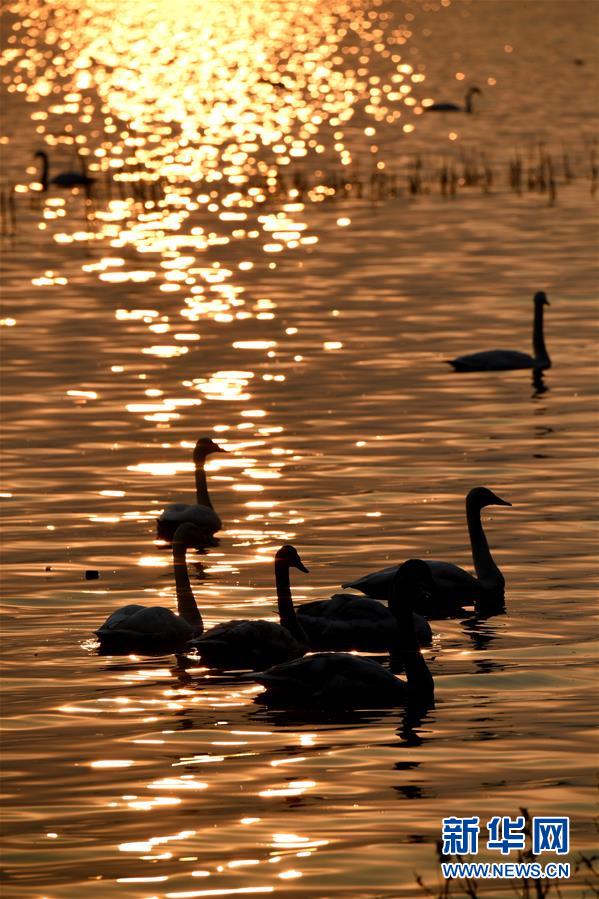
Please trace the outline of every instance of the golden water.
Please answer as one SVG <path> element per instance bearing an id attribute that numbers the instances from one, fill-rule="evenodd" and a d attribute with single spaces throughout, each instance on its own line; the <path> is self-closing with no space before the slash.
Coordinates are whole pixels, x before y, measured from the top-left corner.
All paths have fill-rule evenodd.
<path id="1" fill-rule="evenodd" d="M 272 893 L 279 896 L 416 897 L 415 871 L 433 886 L 438 880 L 435 844 L 445 815 L 568 814 L 572 819 L 572 862 L 593 845 L 594 554 L 596 550 L 596 223 L 590 171 L 596 127 L 595 8 L 594 2 L 389 2 L 382 0 L 21 1 L 4 8 L 2 176 L 3 314 L 4 808 L 5 899 L 133 899 Z M 174 658 L 100 658 L 93 652 L 92 632 L 111 610 L 130 602 L 174 605 L 168 549 L 155 541 L 155 519 L 165 504 L 193 497 L 191 446 L 206 433 L 231 451 L 208 465 L 212 497 L 225 525 L 218 546 L 196 560 L 194 586 L 208 625 L 234 617 L 275 617 L 271 557 L 281 542 L 294 542 L 311 572 L 294 578 L 296 601 L 330 595 L 344 579 L 411 556 L 443 558 L 471 567 L 462 500 L 471 486 L 485 483 L 514 505 L 485 515 L 490 544 L 508 582 L 506 614 L 488 619 L 438 622 L 428 660 L 436 681 L 437 707 L 419 720 L 396 710 L 326 716 L 268 711 L 254 704 L 255 685 L 177 669 Z M 496 346 L 529 350 L 534 290 L 549 293 L 546 333 L 553 364 L 540 391 L 525 372 L 457 377 L 442 362 L 456 354 Z M 558 185 L 555 203 L 543 191 L 510 192 L 506 167 L 516 152 L 533 166 L 540 146 L 553 157 Z M 433 173 L 444 161 L 457 169 L 464 151 L 483 154 L 496 175 L 489 191 L 459 183 L 456 197 L 442 197 Z M 97 181 L 91 197 L 40 188 L 33 152 L 44 147 L 50 155 L 50 176 L 78 166 L 76 147 Z M 425 113 L 428 100 L 462 100 L 465 85 L 482 87 L 474 115 Z M 405 189 L 419 153 L 427 176 L 424 192 L 411 196 Z M 399 187 L 377 200 L 381 175 Z M 580 873 L 561 892 L 582 896 Z M 343 197 L 331 184 L 354 183 Z"/>

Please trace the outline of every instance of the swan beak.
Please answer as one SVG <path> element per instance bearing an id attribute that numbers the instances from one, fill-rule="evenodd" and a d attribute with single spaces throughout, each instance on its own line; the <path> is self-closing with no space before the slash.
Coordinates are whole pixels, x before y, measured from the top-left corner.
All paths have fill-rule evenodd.
<path id="1" fill-rule="evenodd" d="M 294 567 L 295 567 L 299 570 L 305 573 L 309 573 L 309 569 L 303 564 L 299 558 L 298 559 L 295 563 Z"/>
<path id="2" fill-rule="evenodd" d="M 512 507 L 512 503 L 502 499 L 497 496 L 495 496 L 495 500 L 494 504 L 503 506 Z"/>

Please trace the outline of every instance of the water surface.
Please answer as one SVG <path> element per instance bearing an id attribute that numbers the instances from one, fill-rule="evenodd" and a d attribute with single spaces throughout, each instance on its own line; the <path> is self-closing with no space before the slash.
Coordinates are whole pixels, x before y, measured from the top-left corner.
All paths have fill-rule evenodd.
<path id="1" fill-rule="evenodd" d="M 573 861 L 594 843 L 592 777 L 596 520 L 596 224 L 593 182 L 596 83 L 595 6 L 591 2 L 495 3 L 329 2 L 118 3 L 85 1 L 10 4 L 4 18 L 5 137 L 2 144 L 3 314 L 4 692 L 5 888 L 7 897 L 141 899 L 245 893 L 324 897 L 415 897 L 415 871 L 432 887 L 438 880 L 435 846 L 443 815 L 571 815 Z M 468 489 L 484 483 L 514 505 L 484 513 L 489 542 L 507 581 L 506 614 L 484 620 L 438 621 L 428 660 L 436 681 L 437 707 L 418 719 L 395 709 L 329 716 L 268 711 L 254 704 L 254 684 L 178 669 L 174 658 L 98 657 L 91 634 L 110 611 L 126 603 L 175 604 L 168 549 L 155 540 L 155 519 L 165 504 L 193 497 L 191 447 L 209 433 L 231 452 L 208 465 L 212 497 L 225 525 L 218 546 L 193 559 L 194 587 L 208 626 L 231 617 L 275 617 L 272 555 L 283 541 L 296 545 L 311 573 L 293 577 L 296 601 L 328 596 L 343 580 L 408 557 L 443 558 L 471 567 L 463 504 Z M 527 372 L 454 376 L 442 360 L 495 345 L 529 350 L 534 290 L 548 292 L 547 344 L 554 363 L 539 390 Z M 34 150 L 47 149 L 53 173 L 78 167 L 77 146 L 97 182 L 91 197 L 40 188 Z M 426 100 L 461 100 L 469 83 L 483 88 L 474 115 L 425 113 Z M 520 158 L 524 173 L 521 193 L 509 189 L 509 165 Z M 550 158 L 557 196 L 537 181 Z M 440 192 L 442 167 L 454 173 L 455 195 Z M 562 893 L 582 896 L 581 874 Z"/>

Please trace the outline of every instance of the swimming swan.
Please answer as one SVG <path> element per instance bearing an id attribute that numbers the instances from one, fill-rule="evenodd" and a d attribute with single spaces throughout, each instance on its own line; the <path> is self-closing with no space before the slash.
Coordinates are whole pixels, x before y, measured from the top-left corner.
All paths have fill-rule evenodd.
<path id="1" fill-rule="evenodd" d="M 168 506 L 162 513 L 158 519 L 157 526 L 159 536 L 171 541 L 179 524 L 186 522 L 194 523 L 203 533 L 203 540 L 207 536 L 211 536 L 222 528 L 221 520 L 213 508 L 208 492 L 205 469 L 206 458 L 209 454 L 227 452 L 209 438 L 203 437 L 198 440 L 193 452 L 193 459 L 195 466 L 195 475 L 197 504 L 176 503 Z"/>
<path id="2" fill-rule="evenodd" d="M 477 87 L 474 86 L 469 88 L 465 95 L 465 103 L 464 107 L 454 103 L 448 102 L 442 102 L 434 103 L 428 106 L 424 107 L 425 111 L 450 112 L 456 111 L 463 112 L 470 114 L 473 112 L 472 97 L 476 94 L 480 95 L 483 92 Z"/>
<path id="3" fill-rule="evenodd" d="M 274 565 L 278 607 L 280 624 L 262 620 L 234 620 L 216 625 L 204 634 L 200 624 L 200 635 L 191 642 L 187 649 L 195 649 L 200 656 L 202 664 L 223 669 L 245 669 L 262 670 L 268 666 L 303 656 L 307 650 L 307 638 L 296 617 L 291 595 L 289 571 L 292 566 L 303 572 L 308 572 L 294 547 L 285 544 L 276 554 Z M 191 589 L 187 578 L 187 589 Z"/>
<path id="4" fill-rule="evenodd" d="M 96 179 L 88 175 L 85 169 L 85 163 L 82 156 L 78 157 L 82 168 L 82 172 L 70 171 L 63 172 L 49 180 L 49 161 L 47 151 L 39 150 L 33 156 L 42 160 L 42 165 L 40 177 L 43 192 L 47 191 L 50 183 L 54 184 L 59 187 L 70 189 L 77 187 L 82 187 L 89 189 L 95 183 Z"/>
<path id="5" fill-rule="evenodd" d="M 454 613 L 468 601 L 495 602 L 503 599 L 505 584 L 503 576 L 491 554 L 481 521 L 481 510 L 490 505 L 512 506 L 509 502 L 500 498 L 486 487 L 475 487 L 466 496 L 466 513 L 476 577 L 455 565 L 444 561 L 426 560 L 431 573 L 435 589 L 428 609 L 417 605 L 420 611 L 432 618 Z M 373 598 L 386 598 L 392 579 L 398 566 L 392 566 L 343 584 L 344 588 L 354 588 Z"/>
<path id="6" fill-rule="evenodd" d="M 491 371 L 497 371 L 521 369 L 532 369 L 540 371 L 551 367 L 551 361 L 545 346 L 543 325 L 544 321 L 544 307 L 550 304 L 544 292 L 540 291 L 533 296 L 534 310 L 533 337 L 533 348 L 534 356 L 522 352 L 511 350 L 493 350 L 479 352 L 458 357 L 447 362 L 458 372 Z"/>
<path id="7" fill-rule="evenodd" d="M 311 649 L 324 650 L 355 650 L 369 652 L 388 651 L 390 642 L 396 639 L 397 622 L 391 612 L 377 600 L 346 594 L 337 594 L 329 599 L 305 603 L 297 608 L 297 617 L 306 634 Z M 417 582 L 413 589 L 424 591 L 424 599 L 434 592 L 435 587 L 428 565 L 415 559 L 410 570 Z M 414 629 L 419 646 L 429 645 L 432 640 L 432 631 L 427 619 L 412 611 Z"/>
<path id="8" fill-rule="evenodd" d="M 96 632 L 103 652 L 139 652 L 151 654 L 169 651 L 182 646 L 203 630 L 203 622 L 190 586 L 186 561 L 186 549 L 198 544 L 198 529 L 192 524 L 187 523 L 180 526 L 175 533 L 172 547 L 177 599 L 177 614 L 162 606 L 149 607 L 135 604 L 126 605 L 110 615 Z"/>
<path id="9" fill-rule="evenodd" d="M 410 604 L 406 601 L 414 584 L 418 582 L 411 569 L 417 560 L 410 560 L 395 570 L 389 604 L 390 613 L 396 618 L 395 643 L 391 648 L 393 655 L 404 667 L 407 680 L 401 680 L 375 661 L 345 653 L 321 653 L 275 666 L 257 675 L 254 679 L 267 688 L 264 693 L 256 697 L 256 701 L 285 707 L 348 708 L 375 708 L 390 707 L 416 702 L 430 706 L 434 700 L 434 686 L 432 677 L 418 647 Z"/>

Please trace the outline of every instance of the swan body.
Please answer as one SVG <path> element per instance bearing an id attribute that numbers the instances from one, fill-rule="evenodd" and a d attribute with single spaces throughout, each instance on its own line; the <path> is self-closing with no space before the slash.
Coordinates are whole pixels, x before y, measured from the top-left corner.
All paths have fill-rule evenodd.
<path id="1" fill-rule="evenodd" d="M 405 595 L 416 582 L 410 569 L 417 560 L 410 560 L 398 568 L 392 580 L 390 611 L 396 618 L 397 625 L 391 650 L 394 658 L 401 662 L 406 672 L 406 681 L 400 680 L 390 671 L 372 660 L 345 653 L 320 653 L 273 667 L 257 675 L 255 679 L 267 689 L 257 697 L 257 701 L 273 705 L 325 708 L 372 708 L 398 706 L 413 701 L 430 705 L 434 698 L 433 680 L 418 647 L 413 625 L 413 616 Z"/>
<path id="2" fill-rule="evenodd" d="M 227 669 L 239 669 L 262 670 L 266 667 L 303 656 L 306 651 L 306 646 L 298 640 L 284 627 L 276 623 L 263 620 L 234 620 L 214 626 L 202 636 L 193 640 L 187 649 L 192 648 L 200 655 L 202 663 L 208 667 Z"/>
<path id="3" fill-rule="evenodd" d="M 275 666 L 255 676 L 256 681 L 266 687 L 266 693 L 257 697 L 258 701 L 274 705 L 345 708 L 350 707 L 386 707 L 403 704 L 407 693 L 405 683 L 375 661 L 347 653 L 318 653 L 311 656 Z"/>
<path id="4" fill-rule="evenodd" d="M 170 525 L 173 530 L 176 530 L 177 525 L 185 522 L 194 523 L 197 527 L 212 533 L 216 532 L 222 528 L 222 523 L 220 518 L 216 512 L 211 508 L 199 504 L 175 503 L 168 506 L 160 516 L 159 522 L 164 525 Z"/>
<path id="5" fill-rule="evenodd" d="M 158 606 L 152 607 L 130 604 L 114 612 L 95 633 L 105 649 L 110 648 L 114 650 L 133 651 L 145 648 L 153 651 L 165 645 L 184 645 L 194 634 L 194 629 L 167 608 Z"/>
<path id="6" fill-rule="evenodd" d="M 419 612 L 424 612 L 430 617 L 442 617 L 448 614 L 454 614 L 464 605 L 472 602 L 497 601 L 503 598 L 505 586 L 503 575 L 492 558 L 481 522 L 481 510 L 489 505 L 511 506 L 510 502 L 504 501 L 486 487 L 477 487 L 470 491 L 466 499 L 467 518 L 476 577 L 458 566 L 444 561 L 426 560 L 435 587 L 429 602 L 418 606 Z M 387 598 L 397 566 L 392 566 L 343 584 L 344 588 L 350 587 L 376 599 Z"/>
<path id="7" fill-rule="evenodd" d="M 294 547 L 285 545 L 275 555 L 275 576 L 280 624 L 259 620 L 234 620 L 217 625 L 191 641 L 188 648 L 197 651 L 204 665 L 224 669 L 245 669 L 262 670 L 266 667 L 303 656 L 307 650 L 306 636 L 296 617 L 291 597 L 289 571 L 291 567 L 308 572 Z"/>
<path id="8" fill-rule="evenodd" d="M 336 594 L 328 600 L 318 601 L 302 604 L 297 611 L 298 620 L 306 634 L 311 648 L 321 650 L 354 650 L 370 652 L 388 651 L 390 643 L 395 638 L 397 627 L 395 618 L 386 607 L 376 600 L 349 594 Z M 413 624 L 419 646 L 429 645 L 432 640 L 432 631 L 429 623 L 424 617 L 413 612 Z M 425 565 L 427 575 L 430 580 L 430 570 Z"/>
<path id="9" fill-rule="evenodd" d="M 533 348 L 533 355 L 518 351 L 499 349 L 479 352 L 458 357 L 448 362 L 457 372 L 492 371 L 499 371 L 525 369 L 543 370 L 551 367 L 551 361 L 545 346 L 544 337 L 544 308 L 549 302 L 544 292 L 540 291 L 534 295 Z"/>
<path id="10" fill-rule="evenodd" d="M 464 107 L 452 102 L 442 102 L 434 103 L 429 106 L 425 107 L 425 111 L 442 112 L 465 112 L 469 114 L 473 113 L 472 97 L 476 94 L 482 94 L 482 91 L 477 87 L 470 87 L 465 95 L 465 102 Z"/>
<path id="11" fill-rule="evenodd" d="M 195 467 L 196 493 L 197 504 L 177 503 L 170 505 L 163 511 L 158 520 L 157 527 L 159 536 L 171 541 L 177 528 L 181 524 L 186 522 L 194 524 L 197 528 L 203 532 L 203 540 L 211 536 L 222 528 L 222 523 L 220 518 L 213 508 L 208 492 L 205 470 L 205 464 L 207 456 L 214 453 L 226 451 L 209 438 L 202 438 L 196 442 L 193 455 Z"/>
<path id="12" fill-rule="evenodd" d="M 35 153 L 34 156 L 42 160 L 42 168 L 40 178 L 43 190 L 47 191 L 50 183 L 54 184 L 59 187 L 70 189 L 77 187 L 83 187 L 89 189 L 95 183 L 96 179 L 86 174 L 83 158 L 79 156 L 82 167 L 82 172 L 72 171 L 66 171 L 60 173 L 52 179 L 49 178 L 49 162 L 48 155 L 45 151 L 41 150 Z"/>
<path id="13" fill-rule="evenodd" d="M 130 604 L 119 609 L 109 616 L 96 632 L 102 652 L 120 653 L 137 652 L 152 654 L 169 651 L 182 646 L 202 630 L 202 620 L 189 585 L 185 556 L 187 547 L 196 545 L 198 537 L 197 530 L 193 525 L 187 524 L 179 528 L 173 542 L 173 555 L 177 588 L 178 615 L 163 606 L 148 607 L 136 604 Z M 187 580 L 187 590 L 181 570 L 183 566 Z"/>
<path id="14" fill-rule="evenodd" d="M 434 618 L 457 612 L 467 600 L 474 600 L 480 593 L 480 585 L 475 577 L 458 566 L 447 562 L 427 559 L 425 563 L 433 577 L 434 589 L 430 598 L 416 605 L 420 612 Z M 387 597 L 391 580 L 397 569 L 396 564 L 349 582 L 344 583 L 342 587 L 360 590 L 366 596 L 379 600 Z"/>

